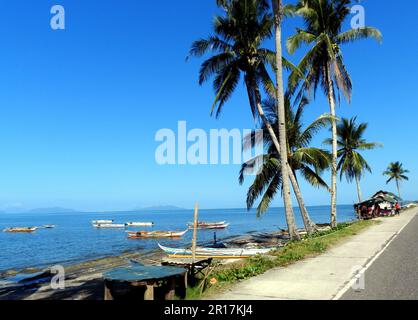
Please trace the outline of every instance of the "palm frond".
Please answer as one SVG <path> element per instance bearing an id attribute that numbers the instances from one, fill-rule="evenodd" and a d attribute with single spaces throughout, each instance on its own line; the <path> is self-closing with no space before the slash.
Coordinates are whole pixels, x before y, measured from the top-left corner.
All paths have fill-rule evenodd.
<path id="1" fill-rule="evenodd" d="M 240 78 L 240 71 L 235 64 L 226 66 L 221 70 L 217 74 L 213 83 L 214 91 L 217 93 L 211 108 L 210 114 L 212 115 L 216 108 L 216 117 L 219 117 L 223 106 L 226 102 L 231 97 L 237 86 L 239 82 Z"/>
<path id="2" fill-rule="evenodd" d="M 321 177 L 321 176 L 310 168 L 304 166 L 300 171 L 303 178 L 307 181 L 313 186 L 319 188 L 321 187 L 326 189 L 329 190 L 330 190 L 329 186 L 328 185 Z"/>
<path id="3" fill-rule="evenodd" d="M 344 32 L 340 34 L 336 37 L 338 42 L 342 44 L 344 44 L 356 41 L 356 40 L 367 39 L 371 38 L 375 39 L 380 43 L 381 43 L 383 38 L 382 34 L 378 29 L 371 27 L 361 27 L 363 28 L 356 29 L 352 29 Z"/>

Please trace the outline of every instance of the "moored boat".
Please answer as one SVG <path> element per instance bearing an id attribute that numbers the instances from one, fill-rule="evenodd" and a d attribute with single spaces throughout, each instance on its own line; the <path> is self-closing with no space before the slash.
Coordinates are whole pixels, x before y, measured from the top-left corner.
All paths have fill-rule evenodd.
<path id="1" fill-rule="evenodd" d="M 35 231 L 38 229 L 35 227 L 10 227 L 12 228 L 7 228 L 3 230 L 4 232 L 19 233 L 30 233 Z"/>
<path id="2" fill-rule="evenodd" d="M 121 228 L 126 228 L 126 225 L 124 224 L 93 224 L 93 225 L 95 228 L 104 229 Z"/>
<path id="3" fill-rule="evenodd" d="M 114 220 L 93 220 L 92 223 L 93 225 L 98 224 L 113 224 Z"/>
<path id="4" fill-rule="evenodd" d="M 150 226 L 150 227 L 154 226 L 154 222 L 127 222 L 126 225 L 129 226 Z"/>
<path id="5" fill-rule="evenodd" d="M 133 239 L 154 238 L 179 238 L 181 237 L 189 231 L 187 230 L 179 232 L 177 231 L 145 231 L 131 232 L 127 232 L 128 234 L 128 238 Z"/>
<path id="6" fill-rule="evenodd" d="M 197 223 L 197 229 L 223 229 L 227 228 L 230 224 L 225 221 L 219 222 L 204 222 L 202 221 Z M 191 223 L 186 224 L 188 225 L 189 229 L 193 229 L 195 224 Z"/>
<path id="7" fill-rule="evenodd" d="M 274 249 L 270 248 L 251 249 L 241 248 L 210 248 L 198 247 L 195 252 L 197 256 L 208 257 L 238 257 L 236 258 L 244 257 L 248 257 L 260 254 L 265 254 Z M 163 246 L 158 244 L 161 249 L 168 254 L 174 256 L 176 255 L 181 256 L 192 256 L 192 249 L 176 248 L 172 248 Z"/>

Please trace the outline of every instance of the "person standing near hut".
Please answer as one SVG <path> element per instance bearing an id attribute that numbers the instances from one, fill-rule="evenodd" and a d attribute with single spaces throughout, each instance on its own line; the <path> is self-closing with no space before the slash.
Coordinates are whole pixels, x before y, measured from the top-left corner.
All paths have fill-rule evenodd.
<path id="1" fill-rule="evenodd" d="M 381 213 L 381 209 L 379 204 L 377 203 L 376 202 L 375 207 L 374 213 L 375 217 L 380 217 Z"/>
<path id="2" fill-rule="evenodd" d="M 395 206 L 395 211 L 396 215 L 398 215 L 399 217 L 400 213 L 401 207 L 398 201 Z"/>

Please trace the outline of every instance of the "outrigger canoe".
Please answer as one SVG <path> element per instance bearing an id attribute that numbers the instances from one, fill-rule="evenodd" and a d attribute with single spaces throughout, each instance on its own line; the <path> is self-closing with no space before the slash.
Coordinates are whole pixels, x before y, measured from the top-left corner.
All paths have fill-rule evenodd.
<path id="1" fill-rule="evenodd" d="M 38 229 L 35 227 L 10 227 L 12 228 L 7 228 L 2 231 L 6 232 L 21 233 L 30 233 L 35 231 Z"/>
<path id="2" fill-rule="evenodd" d="M 225 222 L 227 221 L 224 221 L 220 222 L 198 222 L 197 225 L 197 229 L 224 229 L 228 227 L 229 225 L 230 224 Z M 195 224 L 191 223 L 186 224 L 188 225 L 189 229 L 193 229 Z"/>
<path id="3" fill-rule="evenodd" d="M 197 247 L 196 250 L 196 256 L 203 257 L 232 257 L 237 258 L 254 256 L 260 254 L 265 254 L 274 249 L 270 248 L 255 249 L 235 248 L 211 248 Z M 178 256 L 183 257 L 192 255 L 192 249 L 174 248 L 166 247 L 158 244 L 161 249 L 165 252 L 171 256 Z"/>
<path id="4" fill-rule="evenodd" d="M 113 224 L 114 220 L 93 220 L 92 223 L 93 225 L 102 224 Z"/>
<path id="5" fill-rule="evenodd" d="M 125 224 L 128 226 L 150 226 L 150 227 L 154 226 L 154 222 L 129 222 Z"/>
<path id="6" fill-rule="evenodd" d="M 127 226 L 124 224 L 93 224 L 93 225 L 95 228 L 104 229 L 120 228 L 124 228 Z"/>
<path id="7" fill-rule="evenodd" d="M 187 230 L 181 232 L 169 231 L 147 231 L 131 232 L 127 232 L 128 234 L 128 238 L 133 239 L 154 238 L 179 238 L 181 237 L 189 231 Z"/>

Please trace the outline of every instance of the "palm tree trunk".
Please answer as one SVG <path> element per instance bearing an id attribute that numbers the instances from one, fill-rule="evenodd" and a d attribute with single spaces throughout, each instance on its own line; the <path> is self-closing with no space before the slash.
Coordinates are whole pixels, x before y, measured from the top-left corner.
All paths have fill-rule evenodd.
<path id="1" fill-rule="evenodd" d="M 306 230 L 309 235 L 317 231 L 318 229 L 315 223 L 311 219 L 305 205 L 296 177 L 294 173 L 289 164 L 288 163 L 288 168 L 289 176 L 300 209 L 304 224 Z M 268 130 L 274 145 L 275 145 L 277 152 L 280 153 L 281 151 L 280 143 L 279 142 L 272 126 L 266 117 L 260 101 L 258 93 L 256 96 L 257 101 L 256 103 L 258 112 L 263 122 Z"/>
<path id="2" fill-rule="evenodd" d="M 279 154 L 281 153 L 281 146 L 277 138 L 273 128 L 271 124 L 265 115 L 261 102 L 261 98 L 258 87 L 255 84 L 254 87 L 256 98 L 256 104 L 259 115 L 266 127 L 271 137 L 273 143 L 276 149 Z M 293 210 L 292 206 L 290 214 L 286 211 L 286 221 L 288 226 L 289 234 L 292 240 L 300 240 L 300 237 L 297 231 Z M 293 172 L 290 168 L 290 166 L 287 162 L 287 169 L 288 167 L 287 174 L 288 178 L 290 173 L 294 178 Z M 288 179 L 282 179 L 283 181 Z M 289 194 L 290 192 L 290 186 L 289 188 Z M 282 172 L 283 175 L 283 169 Z M 286 210 L 286 206 L 285 209 Z"/>
<path id="3" fill-rule="evenodd" d="M 295 175 L 292 169 L 288 163 L 288 168 L 289 176 L 301 213 L 303 220 L 305 228 L 308 234 L 311 234 L 318 231 L 316 224 L 312 221 L 307 210 Z M 271 138 L 276 149 L 279 155 L 281 152 L 281 147 L 273 128 L 271 124 L 266 117 L 261 103 L 261 96 L 257 84 L 253 81 L 246 79 L 246 86 L 254 88 L 257 110 L 262 120 L 269 132 Z"/>
<path id="4" fill-rule="evenodd" d="M 282 0 L 272 0 L 272 6 L 274 14 L 275 28 L 276 61 L 277 66 L 276 71 L 276 77 L 277 87 L 276 85 L 278 106 L 279 128 L 280 156 L 281 164 L 283 194 L 286 218 L 288 222 L 289 231 L 289 235 L 292 240 L 296 240 L 300 239 L 296 229 L 291 197 L 289 178 L 288 154 L 287 145 L 285 113 L 284 97 L 283 76 L 282 55 L 281 32 L 282 10 Z"/>
<path id="5" fill-rule="evenodd" d="M 400 189 L 400 184 L 398 179 L 396 179 L 396 182 L 398 191 L 398 195 L 400 199 L 402 199 Z"/>
<path id="6" fill-rule="evenodd" d="M 360 184 L 360 180 L 358 175 L 356 175 L 356 180 L 357 190 L 359 203 L 361 203 L 363 201 L 362 198 L 362 194 Z"/>
<path id="7" fill-rule="evenodd" d="M 332 122 L 332 162 L 331 185 L 331 227 L 334 228 L 337 226 L 337 210 L 336 206 L 337 192 L 337 139 L 337 126 L 335 116 L 336 115 L 335 108 L 335 101 L 334 88 L 333 81 L 331 77 L 331 68 L 329 63 L 326 72 L 328 88 L 328 96 L 330 107 L 330 113 L 332 117 L 331 124 Z"/>
<path id="8" fill-rule="evenodd" d="M 289 176 L 296 198 L 298 202 L 305 228 L 308 234 L 311 234 L 319 230 L 317 226 L 311 219 L 305 205 L 300 188 L 295 175 L 293 171 L 289 165 L 289 172 L 290 172 Z"/>

